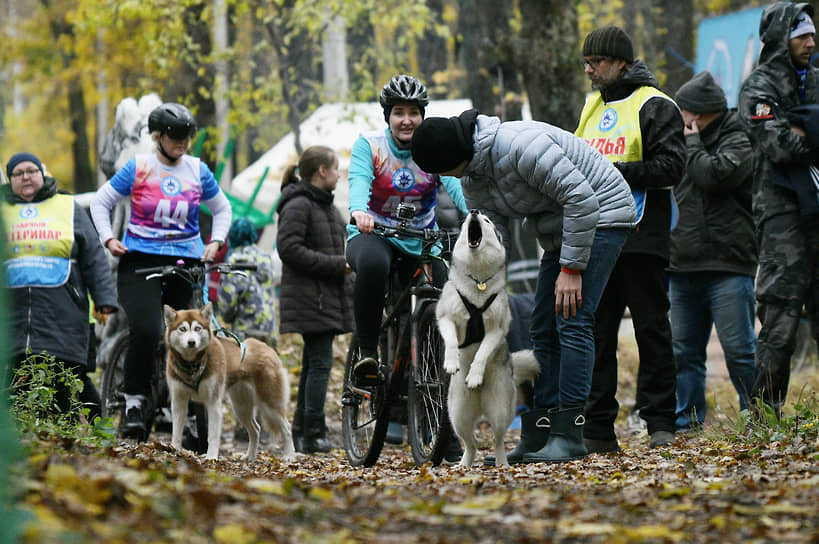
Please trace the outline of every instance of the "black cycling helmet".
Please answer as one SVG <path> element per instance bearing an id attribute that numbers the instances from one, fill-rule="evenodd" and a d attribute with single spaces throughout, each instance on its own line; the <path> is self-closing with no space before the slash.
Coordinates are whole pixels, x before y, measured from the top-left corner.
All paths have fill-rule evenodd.
<path id="1" fill-rule="evenodd" d="M 195 120 L 189 109 L 183 105 L 176 103 L 164 103 L 157 107 L 150 113 L 148 121 L 148 128 L 151 133 L 158 132 L 161 134 L 166 134 L 173 139 L 180 140 L 191 137 L 195 134 L 197 129 Z"/>
<path id="2" fill-rule="evenodd" d="M 402 74 L 394 77 L 382 88 L 379 101 L 384 111 L 385 121 L 389 124 L 389 118 L 393 105 L 400 103 L 410 103 L 418 106 L 421 111 L 422 118 L 423 118 L 425 109 L 429 102 L 427 90 L 420 80 L 412 76 Z"/>

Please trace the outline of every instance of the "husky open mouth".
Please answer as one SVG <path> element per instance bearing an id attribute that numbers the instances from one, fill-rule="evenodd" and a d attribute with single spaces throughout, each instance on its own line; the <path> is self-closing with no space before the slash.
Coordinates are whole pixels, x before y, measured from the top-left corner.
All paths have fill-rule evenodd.
<path id="1" fill-rule="evenodd" d="M 478 247 L 482 240 L 482 227 L 480 223 L 480 219 L 476 216 L 472 216 L 471 215 L 467 233 L 468 237 L 468 246 L 473 249 Z"/>

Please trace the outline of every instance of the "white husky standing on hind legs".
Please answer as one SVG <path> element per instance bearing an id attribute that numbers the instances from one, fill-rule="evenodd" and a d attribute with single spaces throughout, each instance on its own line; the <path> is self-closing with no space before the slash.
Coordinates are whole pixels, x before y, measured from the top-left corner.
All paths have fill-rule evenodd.
<path id="1" fill-rule="evenodd" d="M 464 444 L 465 451 L 460 464 L 467 467 L 473 464 L 477 450 L 477 441 L 474 435 L 475 424 L 484 415 L 492 427 L 497 465 L 508 465 L 504 442 L 504 435 L 515 414 L 517 385 L 536 376 L 540 369 L 531 350 L 509 353 L 506 337 L 512 319 L 506 289 L 506 254 L 499 232 L 489 218 L 473 209 L 464 222 L 452 253 L 452 265 L 436 309 L 438 325 L 445 347 L 444 370 L 451 375 L 448 397 L 448 409 L 453 428 Z"/>

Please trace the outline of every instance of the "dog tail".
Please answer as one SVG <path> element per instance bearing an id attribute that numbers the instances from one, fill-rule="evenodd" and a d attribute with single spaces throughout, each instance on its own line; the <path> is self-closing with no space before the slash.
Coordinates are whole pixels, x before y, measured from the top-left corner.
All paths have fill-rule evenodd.
<path id="1" fill-rule="evenodd" d="M 510 360 L 512 365 L 515 381 L 518 385 L 528 380 L 534 380 L 540 374 L 540 366 L 534 355 L 533 350 L 522 350 L 510 354 Z"/>

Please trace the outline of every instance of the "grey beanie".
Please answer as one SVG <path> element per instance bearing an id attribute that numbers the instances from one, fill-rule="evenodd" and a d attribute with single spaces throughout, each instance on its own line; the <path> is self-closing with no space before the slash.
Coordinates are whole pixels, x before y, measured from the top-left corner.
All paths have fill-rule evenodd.
<path id="1" fill-rule="evenodd" d="M 675 100 L 679 107 L 694 113 L 716 113 L 725 111 L 727 108 L 727 101 L 723 89 L 716 83 L 709 71 L 703 71 L 696 75 L 690 80 L 680 87 L 675 96 Z"/>
<path id="2" fill-rule="evenodd" d="M 612 25 L 609 25 L 595 30 L 589 33 L 585 39 L 582 50 L 583 57 L 595 56 L 610 57 L 624 60 L 629 63 L 633 63 L 634 57 L 632 42 L 626 32 L 620 28 Z"/>

